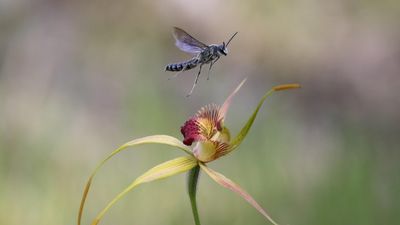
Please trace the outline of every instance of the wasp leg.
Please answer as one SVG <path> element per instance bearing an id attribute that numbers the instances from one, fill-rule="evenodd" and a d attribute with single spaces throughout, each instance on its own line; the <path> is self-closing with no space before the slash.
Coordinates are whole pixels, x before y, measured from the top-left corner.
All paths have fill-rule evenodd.
<path id="1" fill-rule="evenodd" d="M 210 76 L 210 72 L 213 65 L 215 63 L 219 60 L 220 57 L 218 56 L 216 60 L 212 61 L 211 60 L 210 66 L 208 72 L 207 80 L 209 80 Z"/>
<path id="2" fill-rule="evenodd" d="M 201 69 L 203 64 L 200 64 L 199 72 L 197 74 L 194 82 L 192 87 L 190 91 L 186 97 L 189 97 L 192 93 L 198 81 L 198 79 L 201 73 Z"/>

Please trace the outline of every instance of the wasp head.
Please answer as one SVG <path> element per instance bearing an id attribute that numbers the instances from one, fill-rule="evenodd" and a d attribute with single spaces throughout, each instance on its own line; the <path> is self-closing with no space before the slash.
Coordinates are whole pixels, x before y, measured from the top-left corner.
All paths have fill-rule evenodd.
<path id="1" fill-rule="evenodd" d="M 227 47 L 231 41 L 236 35 L 239 32 L 235 32 L 228 41 L 227 43 L 223 42 L 223 44 L 218 46 L 218 51 L 221 55 L 222 54 L 226 56 L 228 52 Z"/>
<path id="2" fill-rule="evenodd" d="M 218 46 L 218 51 L 221 55 L 222 54 L 226 56 L 228 52 L 225 42 L 223 42 L 223 44 Z"/>

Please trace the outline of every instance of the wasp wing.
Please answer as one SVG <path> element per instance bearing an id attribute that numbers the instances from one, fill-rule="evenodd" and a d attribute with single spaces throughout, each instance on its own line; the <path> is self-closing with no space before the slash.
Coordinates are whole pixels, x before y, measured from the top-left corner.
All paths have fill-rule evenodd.
<path id="1" fill-rule="evenodd" d="M 175 45 L 181 50 L 188 53 L 195 54 L 199 53 L 208 46 L 193 37 L 183 30 L 177 27 L 174 27 L 173 35 L 176 40 Z"/>

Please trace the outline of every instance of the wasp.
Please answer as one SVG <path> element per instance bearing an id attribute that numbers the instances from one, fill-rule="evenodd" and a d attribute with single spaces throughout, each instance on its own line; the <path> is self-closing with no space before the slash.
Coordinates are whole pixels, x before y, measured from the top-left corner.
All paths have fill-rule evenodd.
<path id="1" fill-rule="evenodd" d="M 177 27 L 173 27 L 173 35 L 176 41 L 175 44 L 179 49 L 183 51 L 194 55 L 194 57 L 186 61 L 177 63 L 172 63 L 167 65 L 165 69 L 167 71 L 175 71 L 179 72 L 173 77 L 175 77 L 180 73 L 184 71 L 192 69 L 199 65 L 199 70 L 197 74 L 192 87 L 190 91 L 187 96 L 188 97 L 191 95 L 198 81 L 199 77 L 201 73 L 202 66 L 205 64 L 210 64 L 207 79 L 209 79 L 210 71 L 212 67 L 219 59 L 221 55 L 226 56 L 228 52 L 227 47 L 232 39 L 233 39 L 238 32 L 235 32 L 230 38 L 227 43 L 223 42 L 223 43 L 219 45 L 215 44 L 207 45 L 201 42 L 187 33 L 186 31 Z"/>

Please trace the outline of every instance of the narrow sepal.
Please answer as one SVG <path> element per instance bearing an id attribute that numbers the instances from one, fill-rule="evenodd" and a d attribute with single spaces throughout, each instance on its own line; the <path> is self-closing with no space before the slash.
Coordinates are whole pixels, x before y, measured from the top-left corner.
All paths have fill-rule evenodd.
<path id="1" fill-rule="evenodd" d="M 185 172 L 189 170 L 198 165 L 197 161 L 194 157 L 190 156 L 183 156 L 185 157 L 180 157 L 163 163 L 156 166 L 152 168 L 136 179 L 127 187 L 121 192 L 111 201 L 107 205 L 96 217 L 93 221 L 91 225 L 95 225 L 99 223 L 101 219 L 104 215 L 112 206 L 129 192 L 139 185 L 145 183 L 165 178 L 172 176 L 176 174 Z"/>
<path id="2" fill-rule="evenodd" d="M 249 194 L 243 189 L 238 185 L 223 175 L 209 168 L 203 164 L 201 162 L 200 166 L 212 179 L 222 186 L 236 193 L 246 200 L 249 203 L 274 225 L 278 225 L 268 214 L 252 197 L 250 194 Z"/>
<path id="3" fill-rule="evenodd" d="M 288 90 L 289 89 L 300 88 L 300 84 L 283 84 L 285 85 L 280 85 L 276 86 L 271 89 L 262 97 L 253 113 L 250 117 L 237 136 L 233 139 L 231 143 L 231 147 L 230 151 L 231 151 L 238 147 L 244 139 L 252 126 L 255 119 L 261 107 L 265 101 L 268 96 L 269 96 L 276 91 Z"/>
<path id="4" fill-rule="evenodd" d="M 118 153 L 130 147 L 145 144 L 163 144 L 171 146 L 176 147 L 191 155 L 191 149 L 185 145 L 179 140 L 171 136 L 165 135 L 152 135 L 154 136 L 149 136 L 141 138 L 135 139 L 124 144 L 110 154 L 103 160 L 99 163 L 89 178 L 85 186 L 80 205 L 77 224 L 81 225 L 82 214 L 84 207 L 91 185 L 92 181 L 94 177 L 97 173 L 100 168 L 111 158 Z"/>
<path id="5" fill-rule="evenodd" d="M 219 116 L 219 120 L 222 120 L 223 123 L 223 121 L 226 116 L 226 114 L 229 108 L 233 98 L 239 90 L 244 83 L 246 82 L 247 78 L 246 78 L 242 80 L 242 81 L 237 87 L 227 98 L 223 104 L 220 109 Z"/>

